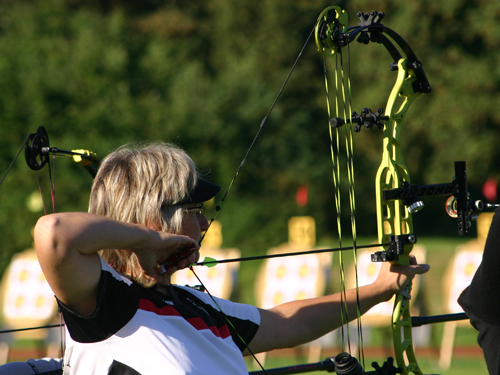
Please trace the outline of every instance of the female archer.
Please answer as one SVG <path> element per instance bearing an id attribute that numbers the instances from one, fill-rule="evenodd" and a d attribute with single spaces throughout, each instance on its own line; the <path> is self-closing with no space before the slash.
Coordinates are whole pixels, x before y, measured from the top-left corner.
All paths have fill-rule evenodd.
<path id="1" fill-rule="evenodd" d="M 342 325 L 340 294 L 291 302 L 266 310 L 211 297 L 205 293 L 186 287 L 171 285 L 170 278 L 174 272 L 198 261 L 200 235 L 209 228 L 201 204 L 216 195 L 221 188 L 200 178 L 193 161 L 184 151 L 170 144 L 156 143 L 145 146 L 125 146 L 110 154 L 103 162 L 94 181 L 90 198 L 89 213 L 59 213 L 41 217 L 35 228 L 35 244 L 41 267 L 57 299 L 68 331 L 64 363 L 65 374 L 210 374 L 248 374 L 243 356 L 280 348 L 291 347 L 311 341 Z M 388 300 L 416 275 L 428 272 L 429 265 L 418 265 L 413 257 L 411 266 L 393 266 L 385 263 L 374 284 L 359 288 L 359 309 L 363 313 L 378 303 Z M 356 290 L 346 292 L 348 316 L 356 317 Z"/>

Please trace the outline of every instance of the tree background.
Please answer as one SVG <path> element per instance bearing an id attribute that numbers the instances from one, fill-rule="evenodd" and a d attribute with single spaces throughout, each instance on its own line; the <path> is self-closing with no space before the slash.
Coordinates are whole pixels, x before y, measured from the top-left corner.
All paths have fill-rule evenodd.
<path id="1" fill-rule="evenodd" d="M 34 133 L 40 125 L 47 129 L 51 146 L 67 150 L 88 149 L 102 157 L 126 142 L 162 140 L 175 143 L 186 149 L 209 180 L 220 184 L 226 190 L 322 9 L 336 4 L 348 10 L 351 25 L 357 24 L 356 12 L 375 9 L 387 13 L 383 23 L 404 37 L 422 61 L 433 92 L 422 96 L 411 106 L 405 123 L 403 151 L 413 183 L 430 184 L 452 182 L 455 160 L 467 160 L 468 178 L 472 196 L 482 200 L 481 187 L 488 178 L 498 179 L 500 113 L 495 110 L 498 101 L 500 38 L 500 2 L 481 0 L 340 1 L 335 4 L 323 0 L 312 1 L 261 0 L 162 1 L 0 0 L 0 172 L 6 171 L 29 133 Z M 218 219 L 223 225 L 225 247 L 239 247 L 245 255 L 261 254 L 287 240 L 287 223 L 290 216 L 311 215 L 316 219 L 318 241 L 329 242 L 337 237 L 322 59 L 312 41 L 307 48 L 230 192 Z M 38 191 L 37 176 L 27 166 L 22 153 L 0 187 L 0 275 L 14 254 L 32 246 L 31 230 L 42 212 L 27 209 L 27 201 Z M 384 107 L 397 73 L 389 71 L 390 57 L 382 46 L 352 44 L 350 49 L 353 109 Z M 358 234 L 375 236 L 374 176 L 381 156 L 381 132 L 375 129 L 356 134 L 354 145 Z M 86 210 L 92 177 L 75 163 L 58 158 L 55 170 L 56 211 Z M 456 235 L 456 224 L 443 210 L 444 201 L 437 199 L 415 217 L 417 232 L 432 235 Z M 52 212 L 47 168 L 38 173 L 48 212 Z M 309 199 L 306 207 L 298 207 L 295 196 L 300 186 L 309 186 Z"/>

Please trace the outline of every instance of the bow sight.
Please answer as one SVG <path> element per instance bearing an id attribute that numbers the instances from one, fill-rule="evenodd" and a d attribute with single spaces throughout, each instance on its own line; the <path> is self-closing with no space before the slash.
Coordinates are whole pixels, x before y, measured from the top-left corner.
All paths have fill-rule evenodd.
<path id="1" fill-rule="evenodd" d="M 383 201 L 401 200 L 406 207 L 409 213 L 415 213 L 421 210 L 426 205 L 420 200 L 424 197 L 435 196 L 449 196 L 446 202 L 446 211 L 449 216 L 457 219 L 458 235 L 463 236 L 469 235 L 469 230 L 473 220 L 477 220 L 477 212 L 481 211 L 485 208 L 498 207 L 498 204 L 486 204 L 479 200 L 474 201 L 470 199 L 470 195 L 467 186 L 466 162 L 458 160 L 455 164 L 455 175 L 452 182 L 448 183 L 429 185 L 411 185 L 404 181 L 401 188 L 383 190 Z M 372 261 L 376 262 L 385 261 L 397 261 L 400 255 L 404 254 L 404 245 L 417 243 L 415 234 L 403 234 L 398 236 L 390 236 L 390 242 L 391 244 L 387 250 L 377 252 L 372 255 Z"/>

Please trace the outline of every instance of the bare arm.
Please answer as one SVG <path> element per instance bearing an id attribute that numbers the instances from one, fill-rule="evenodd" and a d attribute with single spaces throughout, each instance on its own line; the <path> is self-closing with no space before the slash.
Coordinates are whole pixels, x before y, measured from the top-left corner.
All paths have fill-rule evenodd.
<path id="1" fill-rule="evenodd" d="M 97 251 L 104 249 L 122 249 L 134 252 L 146 273 L 160 282 L 162 278 L 155 267 L 157 263 L 163 262 L 177 249 L 185 246 L 192 245 L 198 246 L 195 241 L 185 236 L 180 236 L 156 231 L 139 225 L 120 222 L 102 216 L 85 213 L 61 213 L 44 216 L 40 218 L 35 228 L 35 245 L 39 261 L 45 276 L 56 296 L 76 312 L 82 315 L 86 315 L 94 311 L 101 268 Z"/>
<path id="2" fill-rule="evenodd" d="M 261 325 L 250 345 L 250 349 L 255 353 L 288 347 L 293 347 L 313 340 L 333 330 L 338 328 L 342 325 L 341 306 L 341 297 L 339 293 L 332 295 L 310 299 L 295 301 L 280 305 L 268 310 L 261 310 Z M 376 304 L 390 299 L 394 294 L 403 289 L 407 282 L 417 274 L 425 273 L 429 270 L 429 265 L 416 265 L 414 258 L 411 266 L 392 266 L 388 263 L 384 264 L 376 281 L 372 284 L 359 288 L 360 313 L 363 314 Z M 346 291 L 347 315 L 351 321 L 357 317 L 356 289 Z M 243 354 L 248 355 L 248 350 Z"/>

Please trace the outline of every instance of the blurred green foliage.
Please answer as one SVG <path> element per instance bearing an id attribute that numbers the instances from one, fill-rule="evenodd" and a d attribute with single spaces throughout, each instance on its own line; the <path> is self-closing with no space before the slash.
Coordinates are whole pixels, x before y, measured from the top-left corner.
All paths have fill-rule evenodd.
<path id="1" fill-rule="evenodd" d="M 227 188 L 322 9 L 333 4 L 325 0 L 309 1 L 264 0 L 160 1 L 2 0 L 0 8 L 0 172 L 6 171 L 27 135 L 43 125 L 48 131 L 51 146 L 67 150 L 84 148 L 103 156 L 126 142 L 164 140 L 184 147 L 209 179 Z M 497 63 L 500 40 L 500 3 L 483 0 L 357 1 L 335 3 L 347 6 L 351 25 L 357 24 L 356 12 L 375 9 L 387 13 L 383 23 L 403 36 L 421 59 L 434 92 L 418 99 L 410 110 L 405 125 L 403 151 L 414 184 L 451 183 L 454 160 L 467 160 L 470 189 L 477 194 L 487 177 L 499 178 L 497 138 L 500 116 L 496 111 L 500 70 Z M 287 219 L 295 215 L 312 215 L 316 218 L 318 238 L 323 241 L 336 236 L 329 139 L 321 56 L 310 42 L 235 183 L 218 218 L 222 222 L 226 247 L 240 247 L 245 255 L 264 253 L 269 247 L 287 241 Z M 38 188 L 35 173 L 29 170 L 21 156 L 0 188 L 0 274 L 13 254 L 31 246 L 30 230 L 42 212 L 30 212 L 25 201 Z M 389 70 L 390 57 L 382 46 L 351 44 L 352 109 L 384 107 L 396 74 Z M 373 180 L 381 156 L 381 132 L 374 130 L 355 135 L 355 159 L 358 233 L 369 235 L 376 232 Z M 92 179 L 82 168 L 58 157 L 55 173 L 56 211 L 85 210 Z M 419 231 L 428 234 L 455 234 L 455 222 L 446 216 L 441 203 L 429 205 L 415 221 Z M 300 185 L 309 185 L 309 201 L 306 207 L 298 207 L 294 198 Z M 38 173 L 44 192 L 47 209 L 51 213 L 47 167 Z"/>

